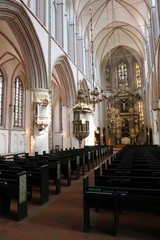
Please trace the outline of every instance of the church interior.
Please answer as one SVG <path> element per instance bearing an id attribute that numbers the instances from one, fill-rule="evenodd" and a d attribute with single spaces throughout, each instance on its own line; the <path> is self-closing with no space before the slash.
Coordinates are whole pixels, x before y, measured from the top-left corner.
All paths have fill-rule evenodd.
<path id="1" fill-rule="evenodd" d="M 160 239 L 159 214 L 160 210 L 157 203 L 160 199 L 159 187 L 160 177 L 160 64 L 160 0 L 2 0 L 0 4 L 0 179 L 0 239 L 5 240 L 22 239 L 91 240 L 117 239 L 150 240 Z M 149 210 L 151 205 L 156 207 L 149 214 Z M 127 214 L 121 212 L 124 208 Z M 16 221 L 12 219 L 15 213 Z M 144 209 L 143 215 L 139 210 Z M 143 208 L 141 202 L 144 197 Z"/>

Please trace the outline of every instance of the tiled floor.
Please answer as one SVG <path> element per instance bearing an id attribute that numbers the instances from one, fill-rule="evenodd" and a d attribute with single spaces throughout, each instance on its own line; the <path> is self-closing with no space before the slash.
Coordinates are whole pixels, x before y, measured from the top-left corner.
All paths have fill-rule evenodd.
<path id="1" fill-rule="evenodd" d="M 83 233 L 83 192 L 82 177 L 77 181 L 72 179 L 72 184 L 70 187 L 62 186 L 62 192 L 58 195 L 54 194 L 55 187 L 50 184 L 50 197 L 49 202 L 42 206 L 37 205 L 38 199 L 37 200 L 38 192 L 35 190 L 33 197 L 34 201 L 28 203 L 28 217 L 17 223 L 8 216 L 0 216 L 0 240 L 156 240 L 160 239 L 160 216 L 151 215 L 142 213 L 123 213 L 120 217 L 120 228 L 117 237 L 112 237 L 113 225 L 113 213 L 109 212 L 103 212 L 95 213 L 95 211 L 91 211 L 91 227 L 88 234 Z M 89 174 L 90 184 L 93 184 L 93 169 Z"/>

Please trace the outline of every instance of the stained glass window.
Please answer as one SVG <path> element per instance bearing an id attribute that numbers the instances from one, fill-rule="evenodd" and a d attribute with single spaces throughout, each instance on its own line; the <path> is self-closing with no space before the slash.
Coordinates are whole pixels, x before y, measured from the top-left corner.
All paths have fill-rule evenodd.
<path id="1" fill-rule="evenodd" d="M 3 104 L 3 83 L 4 85 L 3 75 L 0 69 L 0 126 L 2 123 L 2 118 Z"/>
<path id="2" fill-rule="evenodd" d="M 123 63 L 121 63 L 118 67 L 118 76 L 119 86 L 123 86 L 121 85 L 125 84 L 125 86 L 128 86 L 128 74 L 127 65 Z"/>
<path id="3" fill-rule="evenodd" d="M 141 74 L 140 67 L 138 63 L 136 63 L 136 78 L 137 88 L 140 88 L 141 86 Z"/>
<path id="4" fill-rule="evenodd" d="M 105 72 L 105 79 L 106 85 L 106 89 L 109 90 L 111 89 L 111 77 L 110 66 L 108 65 L 106 65 Z"/>
<path id="5" fill-rule="evenodd" d="M 23 115 L 23 86 L 22 82 L 19 77 L 17 77 L 14 84 L 14 126 L 21 127 L 22 127 Z"/>
<path id="6" fill-rule="evenodd" d="M 144 120 L 143 109 L 143 104 L 142 100 L 139 100 L 138 103 L 138 108 L 140 116 L 140 121 Z"/>
<path id="7" fill-rule="evenodd" d="M 110 112 L 111 108 L 111 103 L 109 99 L 107 101 L 107 110 L 109 110 Z"/>

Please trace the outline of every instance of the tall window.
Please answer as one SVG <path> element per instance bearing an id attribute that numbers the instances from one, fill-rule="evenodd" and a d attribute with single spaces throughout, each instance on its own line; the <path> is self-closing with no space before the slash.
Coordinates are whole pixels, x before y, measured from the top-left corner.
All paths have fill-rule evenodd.
<path id="1" fill-rule="evenodd" d="M 125 86 L 128 86 L 128 74 L 127 65 L 123 63 L 121 63 L 118 67 L 118 78 L 119 86 L 123 86 L 121 85 L 125 84 Z"/>
<path id="2" fill-rule="evenodd" d="M 137 88 L 140 88 L 141 86 L 141 74 L 140 67 L 138 63 L 136 63 L 136 78 Z"/>
<path id="3" fill-rule="evenodd" d="M 22 82 L 19 77 L 17 77 L 14 83 L 14 126 L 21 127 L 22 127 L 23 115 L 23 86 Z"/>
<path id="4" fill-rule="evenodd" d="M 138 103 L 138 109 L 140 116 L 140 121 L 144 120 L 143 108 L 143 104 L 142 100 L 139 100 Z"/>
<path id="5" fill-rule="evenodd" d="M 109 90 L 111 89 L 111 75 L 110 66 L 108 65 L 106 65 L 105 72 L 105 79 L 106 85 L 106 89 Z"/>
<path id="6" fill-rule="evenodd" d="M 0 125 L 2 125 L 2 118 L 3 104 L 3 88 L 4 82 L 3 75 L 0 69 Z"/>

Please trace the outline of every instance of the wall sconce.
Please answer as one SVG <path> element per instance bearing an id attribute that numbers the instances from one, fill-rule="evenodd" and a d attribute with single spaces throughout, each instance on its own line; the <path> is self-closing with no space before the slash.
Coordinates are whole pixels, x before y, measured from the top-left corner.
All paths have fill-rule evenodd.
<path id="1" fill-rule="evenodd" d="M 22 135 L 27 135 L 27 132 L 23 131 L 25 132 L 22 132 Z"/>

